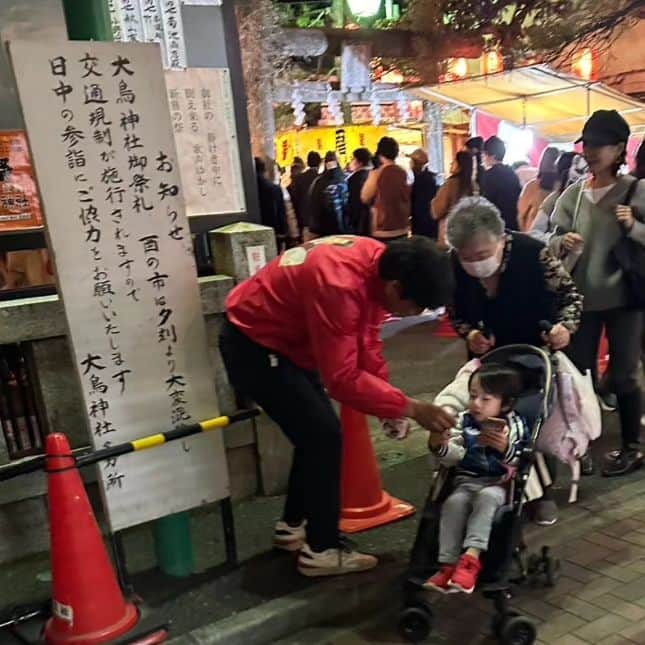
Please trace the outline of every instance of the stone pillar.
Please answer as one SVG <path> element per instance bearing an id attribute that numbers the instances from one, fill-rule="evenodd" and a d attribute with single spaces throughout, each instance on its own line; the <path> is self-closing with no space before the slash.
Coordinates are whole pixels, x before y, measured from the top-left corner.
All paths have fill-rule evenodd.
<path id="1" fill-rule="evenodd" d="M 246 222 L 240 222 L 210 231 L 211 249 L 216 273 L 232 276 L 237 283 L 248 278 L 260 268 L 277 256 L 277 248 L 274 230 L 265 226 Z"/>
<path id="2" fill-rule="evenodd" d="M 275 234 L 272 228 L 246 222 L 239 222 L 210 232 L 211 247 L 216 271 L 233 277 L 237 283 L 248 278 L 265 264 L 277 256 Z M 259 467 L 261 492 L 266 495 L 274 495 L 284 492 L 286 488 L 292 456 L 292 447 L 279 428 L 263 413 L 260 418 L 254 419 L 254 426 Z M 231 469 L 236 466 L 232 462 Z"/>

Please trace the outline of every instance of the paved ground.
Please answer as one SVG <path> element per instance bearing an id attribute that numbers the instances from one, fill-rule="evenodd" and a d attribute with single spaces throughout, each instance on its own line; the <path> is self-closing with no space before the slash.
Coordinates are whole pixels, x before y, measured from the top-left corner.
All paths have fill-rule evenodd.
<path id="1" fill-rule="evenodd" d="M 553 591 L 542 588 L 523 589 L 515 605 L 539 623 L 541 644 L 552 645 L 645 643 L 645 495 L 645 471 L 620 480 L 609 480 L 596 476 L 584 480 L 578 505 L 563 507 L 561 523 L 550 529 L 531 528 L 527 539 L 534 549 L 547 542 L 564 561 L 564 576 Z M 127 533 L 126 546 L 137 586 L 157 615 L 173 619 L 173 633 L 177 635 L 293 593 L 310 590 L 326 583 L 300 579 L 289 556 L 269 552 L 272 522 L 281 510 L 282 498 L 262 498 L 237 504 L 235 510 L 240 556 L 245 565 L 237 571 L 224 574 L 213 566 L 223 560 L 223 541 L 215 509 L 194 513 L 193 529 L 200 575 L 184 582 L 169 580 L 151 570 L 154 561 L 151 536 L 146 526 Z M 462 344 L 430 338 L 427 326 L 409 331 L 388 343 L 387 350 L 394 382 L 410 392 L 431 398 L 451 377 L 464 359 Z M 421 507 L 428 491 L 429 477 L 424 433 L 420 432 L 404 443 L 386 441 L 375 431 L 374 436 L 386 490 Z M 277 642 L 287 645 L 325 643 L 340 645 L 400 642 L 394 628 L 401 599 L 398 585 L 394 585 L 385 606 L 369 615 L 352 615 L 350 622 L 321 625 Z M 491 608 L 479 596 L 468 598 L 449 597 L 437 604 L 437 623 L 430 644 L 481 645 L 494 641 L 487 639 Z M 46 553 L 0 569 L 0 606 L 47 596 L 47 558 Z M 358 538 L 359 547 L 373 551 L 387 562 L 404 564 L 415 533 L 417 518 L 367 533 Z M 616 416 L 608 416 L 604 436 L 593 449 L 598 456 L 614 445 L 617 437 Z M 565 499 L 569 479 L 565 475 L 560 479 L 558 495 Z M 0 643 L 9 642 L 0 635 Z"/>

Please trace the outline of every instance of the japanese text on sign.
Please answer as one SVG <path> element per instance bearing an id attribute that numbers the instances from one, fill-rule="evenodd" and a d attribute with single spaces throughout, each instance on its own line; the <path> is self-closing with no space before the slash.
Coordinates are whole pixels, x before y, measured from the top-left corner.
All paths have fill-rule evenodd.
<path id="1" fill-rule="evenodd" d="M 157 45 L 70 42 L 58 44 L 12 43 L 10 47 L 48 223 L 50 239 L 57 258 L 57 269 L 94 447 L 105 447 L 217 415 L 190 234 L 183 201 L 170 122 L 164 104 L 165 89 Z M 113 531 L 226 496 L 228 481 L 221 437 L 201 437 L 185 442 L 188 452 L 173 443 L 155 451 L 111 459 L 101 463 L 101 481 Z M 51 106 L 51 118 L 42 119 L 41 105 Z"/>
<path id="2" fill-rule="evenodd" d="M 245 204 L 231 87 L 228 69 L 189 69 L 184 71 L 167 71 L 166 76 L 169 104 L 185 196 L 188 216 L 197 215 L 244 212 Z"/>

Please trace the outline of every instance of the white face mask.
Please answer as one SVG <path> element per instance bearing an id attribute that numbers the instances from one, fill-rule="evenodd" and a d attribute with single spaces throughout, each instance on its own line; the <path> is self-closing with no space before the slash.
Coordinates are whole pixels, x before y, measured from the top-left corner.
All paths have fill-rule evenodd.
<path id="1" fill-rule="evenodd" d="M 501 264 L 501 260 L 497 258 L 497 253 L 492 256 L 484 260 L 473 262 L 468 262 L 462 261 L 461 264 L 466 273 L 474 277 L 482 279 L 483 278 L 488 278 L 494 275 L 498 270 Z"/>

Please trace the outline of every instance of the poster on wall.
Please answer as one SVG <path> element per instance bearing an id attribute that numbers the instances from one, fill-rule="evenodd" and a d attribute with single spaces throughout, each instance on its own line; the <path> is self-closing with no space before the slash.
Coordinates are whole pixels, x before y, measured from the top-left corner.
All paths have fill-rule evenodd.
<path id="1" fill-rule="evenodd" d="M 99 449 L 219 415 L 212 366 L 210 362 L 191 237 L 186 215 L 158 45 L 98 42 L 13 41 L 9 47 L 39 186 L 75 363 L 80 381 L 92 444 Z M 224 498 L 230 493 L 222 434 L 212 432 L 100 463 L 99 480 L 112 532 Z"/>
<path id="2" fill-rule="evenodd" d="M 229 70 L 212 68 L 193 68 L 182 71 L 166 71 L 168 98 L 188 216 L 239 213 L 246 209 Z"/>
<path id="3" fill-rule="evenodd" d="M 40 202 L 26 139 L 24 131 L 14 130 L 12 131 L 0 131 L 0 231 L 14 231 L 41 228 L 43 224 Z"/>

